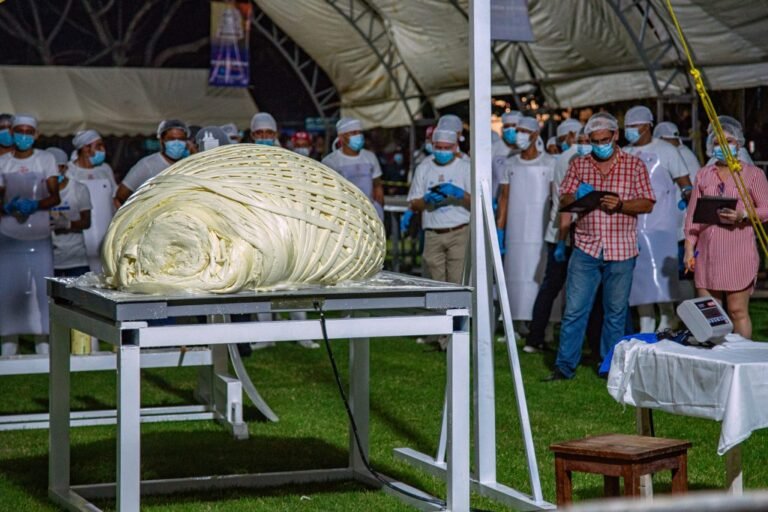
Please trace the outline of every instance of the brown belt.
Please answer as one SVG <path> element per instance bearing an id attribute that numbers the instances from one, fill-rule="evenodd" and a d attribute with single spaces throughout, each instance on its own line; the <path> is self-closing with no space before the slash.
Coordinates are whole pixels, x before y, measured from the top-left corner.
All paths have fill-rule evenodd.
<path id="1" fill-rule="evenodd" d="M 426 228 L 425 231 L 428 231 L 433 232 L 439 234 L 443 234 L 448 233 L 462 229 L 468 226 L 469 225 L 465 223 L 455 227 L 440 229 L 436 229 Z"/>

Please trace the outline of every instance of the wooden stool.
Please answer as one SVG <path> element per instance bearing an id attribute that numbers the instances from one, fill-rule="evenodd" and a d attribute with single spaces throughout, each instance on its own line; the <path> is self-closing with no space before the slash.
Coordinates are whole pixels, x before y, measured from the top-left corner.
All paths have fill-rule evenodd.
<path id="1" fill-rule="evenodd" d="M 625 496 L 640 496 L 640 476 L 668 469 L 672 470 L 672 493 L 683 493 L 687 492 L 687 449 L 692 445 L 688 441 L 620 434 L 608 434 L 554 444 L 549 447 L 555 454 L 557 506 L 572 502 L 572 472 L 577 471 L 604 475 L 604 492 L 606 496 L 619 496 L 619 477 L 624 477 Z"/>

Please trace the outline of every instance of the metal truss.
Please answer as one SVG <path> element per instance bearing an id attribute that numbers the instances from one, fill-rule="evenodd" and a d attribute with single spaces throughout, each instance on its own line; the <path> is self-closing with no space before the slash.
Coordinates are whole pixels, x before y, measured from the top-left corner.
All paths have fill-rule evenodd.
<path id="1" fill-rule="evenodd" d="M 400 55 L 397 47 L 391 37 L 384 17 L 365 0 L 326 0 L 326 3 L 330 6 L 352 26 L 369 47 L 386 71 L 408 115 L 412 126 L 421 115 L 421 110 L 429 103 L 419 84 L 414 78 Z M 419 101 L 419 109 L 412 109 L 410 102 L 415 99 Z"/>
<path id="2" fill-rule="evenodd" d="M 329 120 L 338 117 L 340 104 L 338 91 L 329 79 L 331 85 L 327 87 L 319 83 L 324 72 L 311 57 L 306 54 L 294 41 L 281 30 L 277 26 L 263 11 L 253 12 L 257 10 L 254 6 L 251 16 L 251 25 L 261 33 L 267 40 L 271 42 L 292 68 L 309 95 L 317 111 L 319 117 L 323 118 L 327 129 L 329 125 Z"/>

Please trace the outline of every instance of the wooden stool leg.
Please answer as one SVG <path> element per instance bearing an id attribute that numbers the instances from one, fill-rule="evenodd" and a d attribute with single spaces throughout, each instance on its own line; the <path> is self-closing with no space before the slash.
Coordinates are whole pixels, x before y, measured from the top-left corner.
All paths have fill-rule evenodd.
<path id="1" fill-rule="evenodd" d="M 556 500 L 558 506 L 567 504 L 572 502 L 572 472 L 567 470 L 565 462 L 562 458 L 556 456 L 555 460 L 556 478 Z"/>
<path id="2" fill-rule="evenodd" d="M 672 470 L 672 486 L 671 493 L 687 493 L 687 454 L 683 453 L 677 457 L 678 467 Z"/>
<path id="3" fill-rule="evenodd" d="M 620 496 L 620 490 L 619 477 L 609 476 L 604 476 L 604 497 L 615 497 Z"/>
<path id="4" fill-rule="evenodd" d="M 634 467 L 630 465 L 631 466 L 626 466 L 623 472 L 624 484 L 624 492 L 625 496 L 640 497 L 640 475 L 637 474 Z"/>

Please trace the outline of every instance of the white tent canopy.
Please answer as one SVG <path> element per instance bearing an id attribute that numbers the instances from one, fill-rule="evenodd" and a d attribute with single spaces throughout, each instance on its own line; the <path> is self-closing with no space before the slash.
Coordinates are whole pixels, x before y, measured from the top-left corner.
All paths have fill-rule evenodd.
<path id="1" fill-rule="evenodd" d="M 427 100 L 437 108 L 468 97 L 468 0 L 253 0 L 258 6 L 326 71 L 340 93 L 343 114 L 360 117 L 367 126 L 394 126 L 408 124 L 417 117 L 420 103 Z M 623 100 L 677 95 L 690 90 L 679 43 L 670 30 L 670 20 L 663 0 L 529 0 L 529 10 L 535 42 L 528 44 L 494 44 L 498 59 L 493 64 L 494 94 L 511 92 L 509 76 L 513 76 L 518 93 L 537 85 L 552 106 L 576 107 Z M 673 0 L 673 5 L 709 87 L 713 89 L 733 89 L 768 84 L 768 39 L 764 33 L 768 18 L 768 2 L 748 2 L 732 0 Z"/>
<path id="2" fill-rule="evenodd" d="M 168 118 L 181 119 L 190 124 L 207 125 L 234 122 L 241 127 L 247 127 L 257 108 L 247 90 L 243 89 L 207 87 L 208 71 L 204 69 L 165 69 L 19 66 L 0 66 L 0 112 L 29 113 L 38 115 L 40 132 L 46 135 L 69 135 L 86 128 L 95 129 L 103 135 L 131 135 L 155 133 L 159 121 Z"/>

